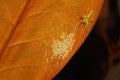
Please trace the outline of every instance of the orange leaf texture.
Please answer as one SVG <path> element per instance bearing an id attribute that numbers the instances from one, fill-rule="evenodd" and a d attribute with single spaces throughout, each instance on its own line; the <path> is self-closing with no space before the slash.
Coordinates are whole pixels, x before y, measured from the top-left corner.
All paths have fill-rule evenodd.
<path id="1" fill-rule="evenodd" d="M 52 80 L 53 77 L 61 70 L 74 54 L 77 50 L 82 44 L 90 32 L 99 14 L 103 1 L 104 0 L 51 0 L 0 0 L 0 80 Z"/>

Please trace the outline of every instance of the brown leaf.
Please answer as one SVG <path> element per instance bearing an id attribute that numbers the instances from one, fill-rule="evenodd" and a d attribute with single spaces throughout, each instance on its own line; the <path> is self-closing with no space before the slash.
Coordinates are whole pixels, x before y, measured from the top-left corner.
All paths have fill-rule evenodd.
<path id="1" fill-rule="evenodd" d="M 79 26 L 79 24 L 83 22 L 85 20 L 80 20 L 81 17 L 86 18 L 82 16 L 87 16 L 89 15 L 89 11 L 92 10 L 94 14 L 89 17 L 89 18 L 93 18 L 95 22 L 96 20 L 101 7 L 102 1 L 103 0 L 91 0 L 87 1 L 81 0 L 0 0 L 0 80 L 49 80 L 53 78 L 63 67 L 68 61 L 83 42 L 92 28 L 94 22 L 86 25 L 89 27 L 87 32 L 84 37 L 82 36 L 84 31 L 84 25 Z M 77 29 L 81 30 L 77 34 Z"/>

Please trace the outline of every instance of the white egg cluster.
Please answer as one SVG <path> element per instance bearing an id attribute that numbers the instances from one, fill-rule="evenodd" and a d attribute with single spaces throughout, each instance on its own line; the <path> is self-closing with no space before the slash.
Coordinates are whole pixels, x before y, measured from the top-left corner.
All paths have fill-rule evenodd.
<path id="1" fill-rule="evenodd" d="M 67 58 L 67 56 L 72 48 L 73 45 L 75 41 L 74 38 L 74 34 L 73 33 L 67 34 L 68 33 L 63 33 L 60 35 L 60 39 L 62 40 L 54 40 L 52 45 L 53 57 L 58 57 L 64 59 L 66 56 Z"/>

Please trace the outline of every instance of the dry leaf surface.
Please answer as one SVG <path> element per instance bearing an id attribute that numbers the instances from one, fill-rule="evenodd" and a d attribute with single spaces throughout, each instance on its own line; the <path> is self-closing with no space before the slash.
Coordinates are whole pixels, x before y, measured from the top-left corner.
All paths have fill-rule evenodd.
<path id="1" fill-rule="evenodd" d="M 87 33 L 85 35 L 86 38 L 88 34 L 91 31 L 92 27 L 96 20 L 101 7 L 102 1 L 100 0 L 91 0 L 87 1 L 81 0 L 0 0 L 0 80 L 49 80 L 53 78 L 62 68 L 68 61 L 85 39 L 82 35 L 83 35 L 85 27 L 90 26 L 88 29 Z M 92 23 L 88 24 L 89 21 L 85 22 L 80 18 L 85 18 L 87 15 L 88 17 L 95 20 Z M 93 13 L 89 16 L 89 13 L 92 9 Z M 87 23 L 84 25 L 79 26 L 80 23 Z"/>

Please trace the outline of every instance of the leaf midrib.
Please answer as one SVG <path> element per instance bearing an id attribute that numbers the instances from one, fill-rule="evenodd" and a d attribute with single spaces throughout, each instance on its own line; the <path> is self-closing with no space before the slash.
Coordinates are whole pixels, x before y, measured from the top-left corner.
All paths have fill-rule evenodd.
<path id="1" fill-rule="evenodd" d="M 20 23 L 22 21 L 22 17 L 23 17 L 28 6 L 30 2 L 30 0 L 28 0 L 23 8 L 23 9 L 20 14 L 17 20 L 16 21 L 14 26 L 13 27 L 13 28 L 9 34 L 9 35 L 6 41 L 3 46 L 1 51 L 0 52 L 0 58 L 1 56 L 0 61 L 2 60 L 2 56 L 5 51 L 6 48 L 14 33 L 17 27 Z"/>

